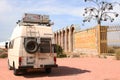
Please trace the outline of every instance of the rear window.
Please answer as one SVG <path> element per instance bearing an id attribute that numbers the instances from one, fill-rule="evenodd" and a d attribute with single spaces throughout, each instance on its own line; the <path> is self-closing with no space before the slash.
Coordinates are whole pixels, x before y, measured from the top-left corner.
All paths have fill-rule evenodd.
<path id="1" fill-rule="evenodd" d="M 40 42 L 41 40 L 40 47 L 40 52 L 43 53 L 50 53 L 51 49 L 51 45 L 50 41 L 51 43 L 51 38 L 41 38 Z"/>

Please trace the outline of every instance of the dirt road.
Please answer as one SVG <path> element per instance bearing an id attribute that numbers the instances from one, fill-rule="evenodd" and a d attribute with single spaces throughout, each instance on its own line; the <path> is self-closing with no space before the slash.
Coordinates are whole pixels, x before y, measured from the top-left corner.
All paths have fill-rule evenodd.
<path id="1" fill-rule="evenodd" d="M 120 61 L 107 59 L 93 58 L 65 58 L 61 59 L 57 59 L 57 64 L 58 62 L 59 67 L 52 70 L 52 73 L 48 74 L 42 73 L 44 72 L 34 73 L 29 73 L 19 76 L 15 76 L 13 75 L 13 71 L 9 70 L 8 71 L 7 64 L 7 59 L 0 59 L 0 80 L 120 80 Z"/>

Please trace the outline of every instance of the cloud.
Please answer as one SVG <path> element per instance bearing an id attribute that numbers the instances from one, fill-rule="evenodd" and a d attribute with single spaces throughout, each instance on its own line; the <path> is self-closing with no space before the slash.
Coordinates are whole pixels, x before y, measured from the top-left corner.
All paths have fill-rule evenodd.
<path id="1" fill-rule="evenodd" d="M 36 11 L 44 12 L 54 15 L 65 15 L 78 16 L 76 17 L 82 16 L 83 10 L 83 8 L 79 7 L 67 7 L 61 6 L 63 7 L 58 6 L 60 7 L 50 6 L 43 6 L 38 8 L 33 8 L 29 11 L 35 12 L 33 11 L 37 12 Z"/>
<path id="2" fill-rule="evenodd" d="M 108 0 L 108 2 L 120 2 L 120 0 Z"/>
<path id="3" fill-rule="evenodd" d="M 10 2 L 9 2 L 6 0 L 1 0 L 0 3 L 0 5 L 3 7 L 0 7 L 0 14 L 2 14 L 2 15 L 7 13 L 11 13 L 16 14 L 16 13 L 20 14 L 18 13 L 31 12 L 29 13 L 33 12 L 33 13 L 37 12 L 46 13 L 54 15 L 65 15 L 78 16 L 76 17 L 82 16 L 83 10 L 83 8 L 81 7 L 76 6 L 72 6 L 70 5 L 71 3 L 64 1 L 64 5 L 62 1 L 60 2 L 59 0 L 59 2 L 56 0 L 50 0 L 36 1 L 36 0 L 34 1 L 26 0 L 26 2 L 24 1 L 13 0 L 13 3 L 12 1 Z M 14 13 L 12 12 L 15 11 Z M 24 5 L 25 4 L 27 5 Z"/>
<path id="4" fill-rule="evenodd" d="M 15 6 L 13 6 L 6 0 L 0 0 L 0 7 L 1 5 L 0 10 L 0 21 L 2 25 L 3 23 L 4 27 L 3 28 L 7 27 L 5 26 L 11 23 L 16 17 L 16 13 L 17 13 L 16 9 L 13 7 Z"/>
<path id="5" fill-rule="evenodd" d="M 64 5 L 62 1 L 54 0 L 44 0 L 42 1 L 37 1 L 37 4 L 36 1 L 26 2 L 27 6 L 23 7 L 24 6 L 19 7 L 19 11 L 24 12 L 30 12 L 34 13 L 37 12 L 46 13 L 54 15 L 65 15 L 78 16 L 76 17 L 82 16 L 83 10 L 83 8 L 79 6 L 72 6 L 71 3 L 70 3 L 66 1 L 64 1 Z"/>
<path id="6" fill-rule="evenodd" d="M 0 41 L 4 41 L 4 40 L 8 39 L 11 34 L 11 31 L 12 33 L 14 26 L 15 28 L 15 24 L 19 18 L 20 20 L 22 16 L 25 13 L 36 13 L 41 14 L 41 13 L 45 14 L 49 14 L 51 16 L 62 16 L 62 18 L 59 17 L 59 18 L 54 17 L 54 20 L 58 23 L 55 23 L 57 27 L 63 26 L 63 24 L 59 22 L 63 21 L 63 23 L 66 19 L 66 16 L 63 17 L 63 15 L 68 15 L 72 17 L 72 16 L 79 17 L 80 17 L 82 12 L 82 8 L 77 6 L 72 6 L 71 3 L 65 1 L 63 2 L 60 0 L 61 1 L 55 0 L 39 0 L 41 1 L 35 0 L 0 0 L 0 19 L 1 25 L 0 23 L 1 28 L 0 26 L 1 31 L 0 34 L 4 34 L 6 36 L 2 36 L 0 37 Z M 70 23 L 66 21 L 66 24 Z M 71 19 L 70 17 L 69 20 Z M 58 21 L 55 20 L 60 20 Z"/>
<path id="7" fill-rule="evenodd" d="M 85 6 L 89 6 L 91 4 L 87 3 L 82 3 L 85 1 L 81 0 L 82 1 L 78 0 L 69 0 L 71 1 L 65 0 L 0 0 L 0 22 L 1 22 L 0 26 L 3 26 L 1 27 L 0 28 L 1 32 L 0 33 L 1 34 L 7 35 L 5 36 L 0 37 L 0 40 L 8 38 L 12 31 L 15 26 L 16 21 L 19 19 L 21 19 L 22 15 L 25 13 L 43 14 L 47 14 L 51 16 L 52 16 L 53 20 L 52 21 L 54 20 L 55 24 L 55 27 L 53 27 L 57 29 L 65 26 L 66 26 L 70 24 L 76 23 L 83 24 L 79 22 L 83 21 L 82 20 L 83 14 Z M 115 9 L 120 13 L 119 8 Z M 90 24 L 92 24 L 91 22 Z"/>
<path id="8" fill-rule="evenodd" d="M 10 7 L 9 2 L 8 4 L 6 0 L 0 0 L 0 7 L 1 5 L 0 9 L 0 13 L 4 13 L 10 11 L 11 9 L 11 5 Z"/>

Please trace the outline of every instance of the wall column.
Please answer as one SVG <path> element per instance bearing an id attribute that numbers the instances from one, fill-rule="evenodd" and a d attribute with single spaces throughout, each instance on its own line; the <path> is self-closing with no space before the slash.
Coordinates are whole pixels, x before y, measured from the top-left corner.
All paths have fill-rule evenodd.
<path id="1" fill-rule="evenodd" d="M 65 30 L 63 30 L 63 48 L 65 52 Z"/>
<path id="2" fill-rule="evenodd" d="M 74 44 L 74 26 L 72 26 L 71 29 L 71 52 L 73 52 Z"/>
<path id="3" fill-rule="evenodd" d="M 58 44 L 58 31 L 57 33 L 56 40 L 56 44 Z"/>
<path id="4" fill-rule="evenodd" d="M 58 45 L 60 45 L 60 32 L 58 32 Z"/>
<path id="5" fill-rule="evenodd" d="M 65 46 L 65 52 L 67 52 L 67 30 L 65 30 L 65 44 L 64 42 Z"/>
<path id="6" fill-rule="evenodd" d="M 69 33 L 70 33 L 69 29 L 67 29 L 67 52 L 69 52 Z"/>
<path id="7" fill-rule="evenodd" d="M 54 41 L 56 45 L 56 33 L 54 33 Z"/>
<path id="8" fill-rule="evenodd" d="M 102 53 L 101 52 L 100 48 L 101 50 L 101 27 L 99 23 L 97 26 L 97 28 L 98 36 L 97 34 L 98 40 L 98 44 L 97 42 L 98 46 L 98 54 Z"/>
<path id="9" fill-rule="evenodd" d="M 60 39 L 59 38 L 60 45 L 61 47 L 61 30 L 59 33 Z"/>
<path id="10" fill-rule="evenodd" d="M 63 50 L 63 31 L 61 31 L 61 46 Z"/>
<path id="11" fill-rule="evenodd" d="M 72 39 L 71 41 L 72 37 L 71 39 L 71 32 L 72 34 L 71 29 L 69 29 L 69 35 L 68 33 L 69 39 L 68 37 L 69 41 L 68 39 L 69 45 L 68 44 L 69 48 L 69 52 L 71 52 L 71 48 L 72 44 L 71 46 L 72 41 L 71 43 Z"/>

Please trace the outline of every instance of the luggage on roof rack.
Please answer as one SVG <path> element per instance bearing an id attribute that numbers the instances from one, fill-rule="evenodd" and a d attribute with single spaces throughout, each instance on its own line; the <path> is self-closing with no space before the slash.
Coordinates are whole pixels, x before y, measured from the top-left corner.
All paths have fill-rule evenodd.
<path id="1" fill-rule="evenodd" d="M 22 22 L 29 23 L 36 23 L 45 24 L 49 24 L 50 22 L 49 15 L 43 15 L 33 14 L 25 13 L 22 19 Z"/>

